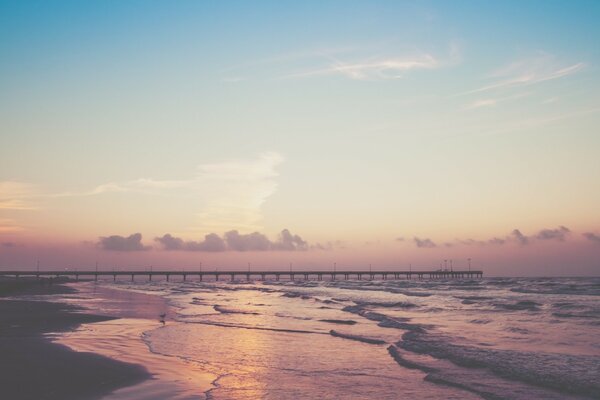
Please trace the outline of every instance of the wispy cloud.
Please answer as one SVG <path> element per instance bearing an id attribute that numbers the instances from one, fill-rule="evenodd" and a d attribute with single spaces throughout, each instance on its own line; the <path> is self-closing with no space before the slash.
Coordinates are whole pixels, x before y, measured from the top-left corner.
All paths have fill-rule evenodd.
<path id="1" fill-rule="evenodd" d="M 404 57 L 383 57 L 354 61 L 343 61 L 340 59 L 334 59 L 330 64 L 325 67 L 287 75 L 288 78 L 295 78 L 326 75 L 341 75 L 354 80 L 374 80 L 395 79 L 402 78 L 408 71 L 423 69 L 433 69 L 439 67 L 441 63 L 437 58 L 430 54 L 421 54 L 416 56 Z"/>
<path id="2" fill-rule="evenodd" d="M 493 82 L 472 90 L 462 93 L 462 95 L 471 94 L 535 84 L 543 82 L 557 79 L 572 75 L 582 70 L 587 65 L 583 62 L 579 62 L 572 64 L 567 64 L 559 63 L 553 55 L 542 53 L 536 56 L 514 62 L 491 73 L 488 78 Z"/>
<path id="3" fill-rule="evenodd" d="M 191 223 L 187 230 L 205 232 L 224 231 L 232 229 L 239 229 L 243 231 L 252 231 L 262 229 L 260 223 L 262 219 L 261 206 L 277 189 L 277 168 L 285 159 L 277 152 L 265 152 L 252 159 L 241 159 L 202 164 L 185 179 L 158 180 L 150 178 L 143 178 L 122 182 L 114 181 L 100 184 L 88 190 L 45 193 L 39 190 L 34 190 L 32 185 L 12 181 L 0 182 L 0 209 L 33 209 L 34 205 L 42 207 L 45 199 L 57 199 L 75 197 L 88 197 L 115 194 L 134 194 L 178 198 L 186 201 L 190 208 Z"/>
<path id="4" fill-rule="evenodd" d="M 465 105 L 465 109 L 469 110 L 474 109 L 485 107 L 495 106 L 496 105 L 498 101 L 495 99 L 481 99 L 473 102 L 466 106 Z"/>
<path id="5" fill-rule="evenodd" d="M 506 134 L 518 131 L 526 131 L 530 129 L 536 128 L 553 124 L 570 119 L 582 117 L 600 112 L 600 108 L 596 107 L 582 110 L 549 116 L 526 118 L 518 120 L 510 121 L 496 125 L 491 128 L 487 126 L 479 126 L 467 133 L 461 133 L 451 137 L 453 138 L 467 135 L 480 136 L 491 136 L 501 134 Z"/>
<path id="6" fill-rule="evenodd" d="M 93 191 L 101 193 L 105 190 L 120 191 L 133 191 L 150 194 L 166 194 L 173 196 L 197 197 L 199 210 L 195 213 L 196 223 L 190 228 L 197 231 L 206 232 L 222 231 L 234 228 L 248 231 L 261 229 L 260 222 L 262 218 L 261 208 L 264 203 L 277 189 L 276 177 L 278 176 L 276 169 L 285 159 L 279 154 L 274 152 L 266 152 L 251 160 L 234 160 L 198 165 L 195 177 L 187 180 L 161 180 L 143 179 L 121 184 L 104 185 L 103 190 L 100 186 Z"/>
<path id="7" fill-rule="evenodd" d="M 526 97 L 532 94 L 531 92 L 527 92 L 523 93 L 519 93 L 514 95 L 496 98 L 490 98 L 480 99 L 476 100 L 469 104 L 464 107 L 465 110 L 470 110 L 487 107 L 492 107 L 505 102 L 512 100 L 520 99 L 521 98 Z"/>
<path id="8" fill-rule="evenodd" d="M 3 233 L 12 233 L 22 231 L 25 229 L 15 221 L 16 220 L 4 218 L 0 218 L 0 234 Z"/>
<path id="9" fill-rule="evenodd" d="M 27 183 L 16 181 L 0 181 L 0 210 L 29 210 L 36 209 L 36 207 L 31 200 L 35 193 L 34 186 Z"/>
<path id="10" fill-rule="evenodd" d="M 292 52 L 245 63 L 231 67 L 223 71 L 226 81 L 237 81 L 239 77 L 258 76 L 267 77 L 271 79 L 285 79 L 304 78 L 324 76 L 340 76 L 353 80 L 370 80 L 375 81 L 397 79 L 404 77 L 409 72 L 419 70 L 432 70 L 457 64 L 461 58 L 461 50 L 459 44 L 450 41 L 447 51 L 436 54 L 430 52 L 412 48 L 408 50 L 381 43 L 363 46 L 343 46 L 325 47 L 311 50 Z"/>

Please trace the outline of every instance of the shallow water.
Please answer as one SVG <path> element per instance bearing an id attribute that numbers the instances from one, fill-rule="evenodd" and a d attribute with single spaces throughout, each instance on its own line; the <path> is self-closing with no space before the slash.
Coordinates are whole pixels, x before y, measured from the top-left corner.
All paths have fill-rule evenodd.
<path id="1" fill-rule="evenodd" d="M 386 399 L 409 398 L 449 399 L 490 398 L 533 399 L 600 398 L 600 278 L 505 278 L 461 281 L 371 281 L 230 283 L 218 282 L 106 282 L 101 285 L 125 290 L 158 295 L 168 300 L 175 312 L 165 325 L 145 332 L 142 339 L 153 353 L 190 362 L 218 378 L 204 396 L 215 399 L 288 399 L 307 398 Z"/>

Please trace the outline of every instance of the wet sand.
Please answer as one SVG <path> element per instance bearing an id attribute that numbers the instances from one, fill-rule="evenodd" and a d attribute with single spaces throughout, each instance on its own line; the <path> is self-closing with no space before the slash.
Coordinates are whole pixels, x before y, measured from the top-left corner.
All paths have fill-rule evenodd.
<path id="1" fill-rule="evenodd" d="M 145 366 L 153 378 L 115 391 L 102 398 L 106 400 L 161 400 L 165 399 L 184 400 L 199 400 L 209 398 L 208 393 L 215 388 L 213 382 L 219 379 L 217 375 L 207 371 L 205 367 L 195 362 L 151 352 L 143 339 L 144 333 L 180 324 L 174 320 L 176 314 L 161 296 L 109 288 L 91 283 L 76 284 L 80 297 L 92 298 L 91 304 L 85 304 L 94 311 L 120 317 L 117 319 L 81 325 L 76 329 L 54 336 L 52 340 L 77 351 L 92 352 L 127 362 Z"/>
<path id="2" fill-rule="evenodd" d="M 42 284 L 34 280 L 22 280 L 18 282 L 7 280 L 1 280 L 0 288 L 0 397 L 13 400 L 26 399 L 98 399 L 118 389 L 136 384 L 152 377 L 143 366 L 124 362 L 90 352 L 76 352 L 65 346 L 52 342 L 45 334 L 52 332 L 64 332 L 75 328 L 81 324 L 112 320 L 114 317 L 84 314 L 81 308 L 72 305 L 50 302 L 20 300 L 1 298 L 7 296 L 57 294 L 55 295 L 74 293 L 74 289 L 60 285 Z"/>

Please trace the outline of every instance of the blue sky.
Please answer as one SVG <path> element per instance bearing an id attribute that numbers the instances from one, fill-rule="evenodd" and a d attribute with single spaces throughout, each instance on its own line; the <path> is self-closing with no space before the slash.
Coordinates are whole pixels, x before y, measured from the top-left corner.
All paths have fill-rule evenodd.
<path id="1" fill-rule="evenodd" d="M 345 243 L 354 258 L 366 243 L 381 243 L 380 253 L 390 257 L 398 252 L 425 260 L 438 259 L 445 249 L 424 250 L 415 246 L 416 238 L 459 246 L 468 239 L 484 241 L 519 229 L 533 235 L 541 230 L 568 226 L 572 243 L 595 245 L 584 233 L 600 234 L 598 166 L 600 100 L 598 2 L 256 2 L 44 2 L 0 2 L 0 233 L 6 243 L 91 242 L 102 236 L 142 233 L 145 241 L 167 233 L 190 240 L 230 230 L 258 231 L 274 237 L 285 227 L 314 243 Z M 581 262 L 590 268 L 589 257 Z"/>

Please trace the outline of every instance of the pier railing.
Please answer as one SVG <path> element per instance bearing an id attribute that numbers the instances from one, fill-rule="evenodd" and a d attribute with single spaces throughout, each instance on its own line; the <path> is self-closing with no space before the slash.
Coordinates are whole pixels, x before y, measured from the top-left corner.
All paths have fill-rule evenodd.
<path id="1" fill-rule="evenodd" d="M 265 270 L 248 271 L 244 270 L 201 271 L 185 270 L 115 270 L 111 271 L 89 270 L 59 270 L 27 271 L 7 270 L 0 272 L 0 276 L 6 276 L 18 278 L 23 277 L 34 277 L 38 278 L 47 277 L 53 278 L 64 277 L 74 277 L 77 281 L 81 277 L 97 280 L 101 277 L 111 277 L 116 281 L 118 277 L 127 276 L 133 281 L 136 276 L 146 277 L 151 280 L 155 277 L 163 277 L 168 281 L 173 277 L 181 277 L 183 281 L 195 277 L 201 281 L 206 277 L 212 278 L 217 281 L 223 277 L 232 281 L 240 278 L 245 281 L 274 279 L 278 281 L 282 278 L 292 280 L 302 279 L 307 280 L 346 280 L 405 279 L 465 279 L 482 278 L 484 272 L 480 270 L 352 270 L 299 270 L 295 271 Z"/>

